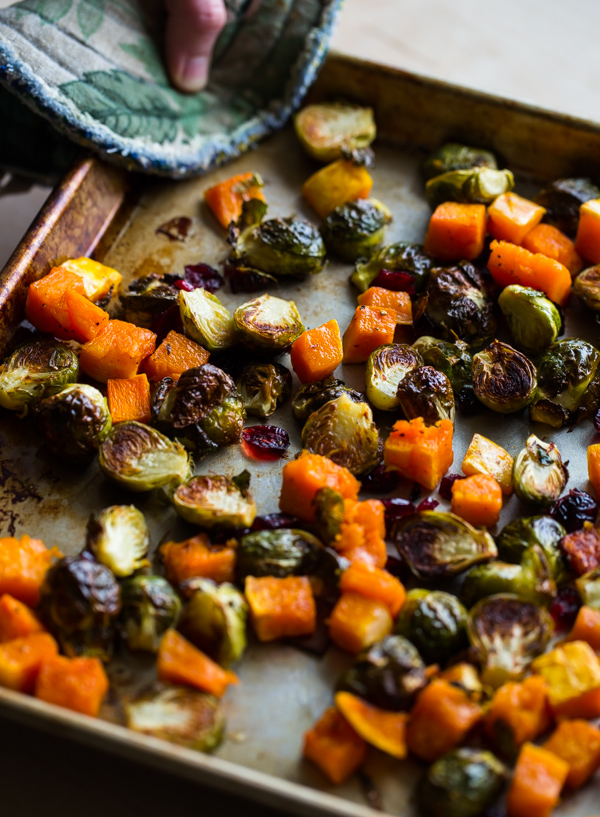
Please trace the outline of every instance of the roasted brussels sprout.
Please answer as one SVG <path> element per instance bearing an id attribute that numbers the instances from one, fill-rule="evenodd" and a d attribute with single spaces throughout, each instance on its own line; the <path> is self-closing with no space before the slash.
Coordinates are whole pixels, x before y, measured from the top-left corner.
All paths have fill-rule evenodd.
<path id="1" fill-rule="evenodd" d="M 332 544 L 341 532 L 341 526 L 345 516 L 345 505 L 343 496 L 337 491 L 328 487 L 322 487 L 316 493 L 313 502 L 315 513 L 315 523 L 316 531 L 321 541 L 327 544 Z"/>
<path id="2" fill-rule="evenodd" d="M 360 292 L 365 292 L 383 269 L 393 272 L 407 272 L 412 276 L 415 293 L 423 292 L 426 287 L 430 271 L 434 265 L 434 261 L 424 253 L 422 245 L 406 242 L 400 242 L 380 248 L 368 261 L 357 261 L 355 270 L 350 279 Z"/>
<path id="3" fill-rule="evenodd" d="M 561 230 L 569 235 L 574 236 L 577 230 L 580 206 L 588 200 L 600 198 L 600 188 L 587 178 L 569 178 L 553 180 L 536 196 L 536 202 L 547 209 L 546 219 L 557 226 Z"/>
<path id="4" fill-rule="evenodd" d="M 238 307 L 234 313 L 234 322 L 239 336 L 243 343 L 255 351 L 272 353 L 276 355 L 281 354 L 288 350 L 293 342 L 301 335 L 304 329 L 300 315 L 294 302 L 264 294 Z"/>
<path id="5" fill-rule="evenodd" d="M 527 354 L 538 355 L 545 351 L 556 339 L 560 332 L 562 323 L 558 309 L 542 292 L 516 284 L 505 287 L 499 296 L 498 303 L 512 334 L 517 346 Z"/>
<path id="6" fill-rule="evenodd" d="M 600 264 L 583 270 L 574 280 L 573 285 L 573 292 L 588 308 L 597 313 L 600 313 Z"/>
<path id="7" fill-rule="evenodd" d="M 426 195 L 429 205 L 434 209 L 440 204 L 448 201 L 489 204 L 500 195 L 510 191 L 514 188 L 514 176 L 510 170 L 499 170 L 487 167 L 476 167 L 471 169 L 454 170 L 443 173 L 428 180 L 426 184 Z"/>
<path id="8" fill-rule="evenodd" d="M 524 502 L 543 507 L 549 507 L 558 499 L 566 484 L 568 476 L 559 451 L 554 443 L 545 443 L 533 434 L 528 437 L 525 447 L 514 460 L 513 471 L 513 486 L 516 494 Z"/>
<path id="9" fill-rule="evenodd" d="M 374 199 L 359 199 L 341 205 L 334 209 L 325 220 L 320 229 L 327 250 L 346 262 L 351 263 L 362 257 L 366 258 L 372 255 L 383 242 L 386 225 L 392 221 L 392 214 L 385 205 Z"/>
<path id="10" fill-rule="evenodd" d="M 235 326 L 233 317 L 216 296 L 201 287 L 190 291 L 180 290 L 178 297 L 181 319 L 186 332 L 192 339 L 211 352 L 215 352 L 227 348 L 236 342 Z"/>
<path id="11" fill-rule="evenodd" d="M 137 325 L 149 328 L 159 315 L 171 307 L 177 305 L 179 293 L 179 289 L 175 286 L 176 282 L 182 280 L 179 276 L 172 274 L 161 275 L 155 273 L 136 279 L 130 284 L 126 293 L 121 294 L 120 299 L 124 314 L 124 319 Z"/>
<path id="12" fill-rule="evenodd" d="M 506 767 L 489 751 L 474 748 L 462 747 L 449 752 L 430 766 L 426 774 L 419 782 L 416 795 L 418 806 L 424 817 L 479 817 L 487 807 L 491 805 L 501 790 L 508 776 Z"/>
<path id="13" fill-rule="evenodd" d="M 371 353 L 367 362 L 365 375 L 366 383 L 366 394 L 371 404 L 377 409 L 391 411 L 398 408 L 400 401 L 398 394 L 398 386 L 407 374 L 422 366 L 422 359 L 419 353 L 407 345 L 394 343 L 380 346 Z"/>
<path id="14" fill-rule="evenodd" d="M 40 591 L 39 614 L 49 630 L 57 639 L 63 651 L 70 656 L 84 655 L 97 656 L 105 660 L 109 658 L 112 652 L 116 619 L 121 607 L 121 593 L 120 588 L 111 570 L 86 555 L 61 559 L 51 566 L 46 575 Z"/>
<path id="15" fill-rule="evenodd" d="M 345 393 L 339 397 L 327 403 L 310 415 L 302 431 L 302 446 L 310 452 L 328 457 L 334 462 L 347 468 L 355 475 L 363 474 L 373 469 L 381 459 L 382 447 L 377 427 L 373 421 L 372 410 L 367 403 L 356 403 Z"/>
<path id="16" fill-rule="evenodd" d="M 458 574 L 477 564 L 488 561 L 497 556 L 496 544 L 490 534 L 476 529 L 453 513 L 430 511 L 421 511 L 399 519 L 394 524 L 392 530 L 392 538 L 400 555 L 417 578 L 426 579 L 437 579 Z"/>
<path id="17" fill-rule="evenodd" d="M 341 158 L 343 150 L 352 150 L 368 147 L 376 136 L 376 126 L 371 108 L 339 102 L 312 104 L 303 108 L 295 115 L 294 124 L 297 137 L 308 154 L 319 161 L 328 162 Z"/>
<path id="18" fill-rule="evenodd" d="M 494 340 L 488 347 L 473 357 L 473 386 L 475 394 L 479 401 L 489 409 L 505 414 L 517 412 L 527 406 L 533 400 L 537 385 L 536 367 L 526 356 L 507 344 Z"/>
<path id="19" fill-rule="evenodd" d="M 0 406 L 19 412 L 20 417 L 26 414 L 30 405 L 63 389 L 77 380 L 79 369 L 79 361 L 74 351 L 67 346 L 54 340 L 32 340 L 22 345 L 6 358 L 0 366 Z"/>
<path id="20" fill-rule="evenodd" d="M 292 376 L 290 371 L 284 366 L 278 363 L 255 363 L 246 367 L 238 379 L 237 384 L 244 406 L 247 415 L 266 419 L 272 415 L 278 407 L 285 403 L 291 393 L 292 385 Z"/>
<path id="21" fill-rule="evenodd" d="M 291 575 L 308 575 L 315 572 L 321 553 L 324 549 L 320 541 L 310 533 L 300 530 L 284 528 L 280 529 L 259 531 L 247 534 L 241 538 L 237 549 L 236 570 L 236 578 L 239 583 L 243 582 L 247 576 L 271 576 L 282 578 Z"/>
<path id="22" fill-rule="evenodd" d="M 46 443 L 51 452 L 60 458 L 75 462 L 85 462 L 94 456 L 109 433 L 112 426 L 112 420 L 106 399 L 97 388 L 86 384 L 71 384 L 61 391 L 40 401 L 37 407 L 37 420 Z"/>
<path id="23" fill-rule="evenodd" d="M 336 687 L 336 691 L 348 691 L 383 709 L 397 711 L 410 709 L 416 695 L 427 683 L 424 663 L 415 646 L 405 638 L 399 635 L 390 635 L 372 645 L 358 655 L 351 667 L 342 675 Z"/>
<path id="24" fill-rule="evenodd" d="M 225 720 L 220 703 L 215 697 L 187 687 L 169 687 L 144 693 L 124 702 L 125 717 L 128 728 L 140 733 L 172 742 L 190 749 L 205 752 L 213 751 L 221 742 L 224 734 Z"/>
<path id="25" fill-rule="evenodd" d="M 209 363 L 188 370 L 164 393 L 157 393 L 154 405 L 155 420 L 158 427 L 181 441 L 191 449 L 202 453 L 239 441 L 244 420 L 244 405 L 231 377 L 222 370 Z"/>
<path id="26" fill-rule="evenodd" d="M 217 584 L 209 579 L 193 578 L 185 582 L 184 591 L 186 595 L 191 594 L 181 613 L 178 628 L 185 637 L 222 666 L 228 666 L 241 658 L 246 647 L 246 625 L 248 613 L 248 605 L 243 595 L 232 584 L 226 583 Z"/>
<path id="27" fill-rule="evenodd" d="M 579 577 L 576 581 L 577 590 L 583 604 L 600 611 L 600 567 Z"/>
<path id="28" fill-rule="evenodd" d="M 565 582 L 569 573 L 567 564 L 559 546 L 560 540 L 567 534 L 565 528 L 551 517 L 543 515 L 514 519 L 505 526 L 497 537 L 496 541 L 500 558 L 512 564 L 519 564 L 525 552 L 532 546 L 540 546 L 545 554 L 551 569 L 552 576 L 558 585 Z"/>
<path id="29" fill-rule="evenodd" d="M 468 146 L 457 143 L 446 143 L 431 154 L 423 164 L 423 170 L 426 180 L 430 179 L 441 174 L 457 170 L 467 170 L 479 167 L 497 169 L 496 157 L 488 150 Z"/>
<path id="30" fill-rule="evenodd" d="M 461 589 L 460 596 L 464 604 L 469 608 L 482 598 L 501 593 L 510 593 L 523 600 L 542 605 L 549 605 L 556 596 L 556 584 L 552 575 L 552 569 L 543 549 L 538 545 L 532 545 L 524 551 L 520 564 L 515 564 L 499 561 L 495 561 L 489 564 L 476 566 L 467 573 Z"/>
<path id="31" fill-rule="evenodd" d="M 422 589 L 413 589 L 408 592 L 405 602 L 399 614 L 395 627 L 397 633 L 406 637 L 415 645 L 426 662 L 441 663 L 465 646 L 467 642 L 465 627 L 467 612 L 456 596 L 442 591 L 430 591 Z"/>
<path id="32" fill-rule="evenodd" d="M 431 271 L 427 287 L 428 298 L 425 313 L 430 322 L 442 332 L 445 339 L 453 341 L 458 338 L 475 346 L 483 346 L 494 335 L 496 328 L 496 320 L 493 313 L 493 305 L 480 272 L 470 262 L 464 261 L 449 268 L 437 267 Z"/>
<path id="33" fill-rule="evenodd" d="M 519 680 L 526 671 L 531 661 L 545 650 L 553 631 L 552 619 L 544 608 L 510 594 L 498 594 L 483 599 L 469 612 L 467 620 L 467 630 L 470 642 L 476 651 L 483 669 L 482 678 L 483 682 L 497 688 L 508 681 Z"/>
<path id="34" fill-rule="evenodd" d="M 121 585 L 122 605 L 119 621 L 121 635 L 130 650 L 139 650 L 157 653 L 162 637 L 169 628 L 176 626 L 181 610 L 181 601 L 169 582 L 160 576 L 152 575 L 127 578 Z"/>
<path id="35" fill-rule="evenodd" d="M 422 336 L 415 341 L 412 348 L 421 355 L 424 365 L 433 367 L 447 376 L 456 395 L 467 385 L 471 383 L 473 362 L 473 358 L 469 351 L 468 344 L 458 339 L 453 342 L 440 340 L 430 336 Z"/>
<path id="36" fill-rule="evenodd" d="M 248 489 L 250 478 L 249 471 L 245 471 L 232 479 L 222 475 L 197 475 L 178 486 L 171 498 L 175 509 L 182 518 L 191 523 L 207 529 L 217 526 L 247 528 L 251 526 L 256 515 L 256 505 Z"/>
<path id="37" fill-rule="evenodd" d="M 116 505 L 107 508 L 91 516 L 88 522 L 87 531 L 86 547 L 91 551 L 98 561 L 110 568 L 117 577 L 129 576 L 135 571 L 150 564 L 146 558 L 150 543 L 149 531 L 143 514 L 134 505 Z"/>
<path id="38" fill-rule="evenodd" d="M 569 338 L 555 343 L 547 349 L 538 362 L 538 385 L 530 410 L 530 416 L 533 421 L 545 423 L 555 428 L 575 424 L 597 409 L 600 402 L 600 353 L 591 344 L 577 338 Z"/>
<path id="39" fill-rule="evenodd" d="M 114 425 L 99 449 L 99 466 L 108 478 L 133 491 L 148 491 L 158 487 L 167 486 L 173 487 L 190 477 L 191 471 L 191 463 L 187 452 L 179 443 L 172 441 L 156 430 L 138 422 L 128 421 Z"/>
<path id="40" fill-rule="evenodd" d="M 345 394 L 353 401 L 359 403 L 364 402 L 364 395 L 348 387 L 339 379 L 330 376 L 322 380 L 307 384 L 301 386 L 292 400 L 292 407 L 295 417 L 299 422 L 304 423 L 312 413 L 327 403 Z"/>
<path id="41" fill-rule="evenodd" d="M 441 420 L 448 419 L 454 423 L 455 411 L 454 395 L 450 381 L 446 375 L 431 366 L 422 366 L 406 374 L 398 384 L 397 397 L 401 408 L 406 418 L 410 420 L 421 416 L 427 424 L 432 425 Z"/>

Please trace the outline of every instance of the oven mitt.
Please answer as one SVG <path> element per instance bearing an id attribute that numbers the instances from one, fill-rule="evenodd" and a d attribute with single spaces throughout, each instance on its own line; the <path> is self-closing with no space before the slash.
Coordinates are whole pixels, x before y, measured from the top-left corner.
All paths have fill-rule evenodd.
<path id="1" fill-rule="evenodd" d="M 43 161 L 44 146 L 50 153 L 47 162 L 66 161 L 70 148 L 43 122 L 39 122 L 22 103 L 76 142 L 100 153 L 106 160 L 134 169 L 175 178 L 196 175 L 239 155 L 260 138 L 282 126 L 300 102 L 323 62 L 334 21 L 342 0 L 263 0 L 248 12 L 248 0 L 226 0 L 229 20 L 217 43 L 208 88 L 195 95 L 180 94 L 169 83 L 162 60 L 162 42 L 165 24 L 164 2 L 153 0 L 25 0 L 0 12 L 0 83 L 15 94 L 16 100 L 0 88 L 0 161 L 24 165 L 27 148 L 34 152 L 36 143 L 43 145 L 32 159 L 32 174 Z M 23 129 L 37 128 L 36 133 L 24 138 Z"/>

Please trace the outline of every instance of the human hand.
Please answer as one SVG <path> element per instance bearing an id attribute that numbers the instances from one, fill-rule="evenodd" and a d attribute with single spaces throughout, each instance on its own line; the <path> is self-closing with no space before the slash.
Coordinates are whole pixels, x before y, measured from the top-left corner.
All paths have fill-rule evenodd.
<path id="1" fill-rule="evenodd" d="M 227 20 L 226 8 L 223 0 L 166 0 L 168 16 L 166 34 L 166 64 L 172 81 L 179 90 L 189 93 L 194 93 L 203 89 L 207 83 L 212 53 L 216 41 Z"/>

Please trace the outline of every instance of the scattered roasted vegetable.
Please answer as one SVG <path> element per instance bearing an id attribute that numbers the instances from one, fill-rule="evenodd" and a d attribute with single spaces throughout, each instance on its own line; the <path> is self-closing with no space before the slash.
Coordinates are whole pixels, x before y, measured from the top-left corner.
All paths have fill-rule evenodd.
<path id="1" fill-rule="evenodd" d="M 376 126 L 371 108 L 339 102 L 331 102 L 309 105 L 303 108 L 295 115 L 294 122 L 295 131 L 303 147 L 311 157 L 323 162 L 331 162 L 342 157 L 343 150 L 355 150 L 369 146 L 376 136 Z"/>
<path id="2" fill-rule="evenodd" d="M 30 405 L 61 390 L 77 380 L 79 369 L 78 357 L 72 349 L 58 341 L 44 339 L 29 341 L 18 348 L 0 364 L 0 407 L 16 411 L 22 416 L 26 414 Z"/>
<path id="3" fill-rule="evenodd" d="M 487 167 L 475 167 L 468 169 L 447 171 L 428 180 L 426 186 L 426 195 L 429 205 L 434 209 L 440 204 L 447 201 L 470 203 L 490 204 L 496 197 L 513 189 L 514 185 L 514 176 L 510 170 L 499 170 Z"/>
<path id="4" fill-rule="evenodd" d="M 558 309 L 543 293 L 537 290 L 514 284 L 504 288 L 498 299 L 498 303 L 502 312 L 508 323 L 512 336 L 518 347 L 528 354 L 539 355 L 555 342 L 561 330 L 561 318 Z"/>
<path id="5" fill-rule="evenodd" d="M 345 394 L 353 401 L 359 403 L 364 402 L 364 395 L 348 387 L 339 379 L 330 376 L 325 379 L 303 385 L 297 391 L 292 401 L 292 406 L 295 417 L 300 423 L 305 423 L 311 414 L 329 402 Z"/>
<path id="6" fill-rule="evenodd" d="M 537 385 L 536 368 L 527 357 L 507 344 L 494 340 L 488 347 L 473 357 L 473 385 L 475 394 L 479 401 L 492 410 L 505 414 L 519 411 L 533 401 Z"/>
<path id="7" fill-rule="evenodd" d="M 328 251 L 337 256 L 342 260 L 351 263 L 362 257 L 367 258 L 383 243 L 385 227 L 392 219 L 391 213 L 385 205 L 374 199 L 359 199 L 341 205 L 328 215 L 320 229 L 324 241 Z"/>
<path id="8" fill-rule="evenodd" d="M 397 397 L 401 409 L 408 420 L 422 417 L 426 424 L 433 425 L 440 420 L 447 419 L 454 423 L 455 410 L 454 397 L 450 381 L 446 375 L 431 366 L 422 366 L 407 373 L 398 384 Z"/>
<path id="9" fill-rule="evenodd" d="M 428 297 L 425 314 L 434 326 L 443 332 L 445 339 L 452 341 L 458 338 L 475 346 L 483 346 L 493 335 L 496 329 L 496 322 L 493 312 L 493 305 L 488 293 L 481 273 L 469 261 L 462 261 L 453 267 L 436 267 L 431 272 L 427 286 Z"/>
<path id="10" fill-rule="evenodd" d="M 580 206 L 588 200 L 600 198 L 600 189 L 589 178 L 568 178 L 551 181 L 536 197 L 536 202 L 546 208 L 548 220 L 569 235 L 574 236 L 576 232 L 578 223 Z"/>
<path id="11" fill-rule="evenodd" d="M 533 434 L 527 438 L 526 446 L 516 457 L 513 468 L 513 484 L 515 492 L 522 501 L 542 507 L 549 507 L 558 499 L 566 484 L 568 476 L 559 451 L 554 443 L 545 443 Z"/>
<path id="12" fill-rule="evenodd" d="M 447 592 L 415 589 L 409 591 L 396 623 L 396 632 L 410 640 L 417 648 L 425 661 L 441 663 L 466 645 L 466 622 L 467 612 L 457 597 Z"/>
<path id="13" fill-rule="evenodd" d="M 323 547 L 320 541 L 310 533 L 301 530 L 283 529 L 259 531 L 247 534 L 241 538 L 237 550 L 236 575 L 238 582 L 243 582 L 247 576 L 271 576 L 282 578 L 291 575 L 309 575 L 314 573 Z"/>
<path id="14" fill-rule="evenodd" d="M 271 416 L 278 407 L 285 403 L 291 393 L 292 385 L 292 375 L 286 367 L 278 363 L 255 363 L 245 367 L 237 382 L 237 386 L 247 415 L 259 417 L 264 420 Z"/>
<path id="15" fill-rule="evenodd" d="M 233 478 L 220 475 L 197 475 L 178 486 L 171 498 L 175 509 L 180 516 L 190 523 L 209 529 L 216 526 L 247 528 L 251 526 L 256 515 L 256 506 L 254 500 L 248 490 L 250 475 L 245 471 Z"/>
<path id="16" fill-rule="evenodd" d="M 579 577 L 576 581 L 577 590 L 584 605 L 592 608 L 596 610 L 600 610 L 600 567 Z"/>
<path id="17" fill-rule="evenodd" d="M 177 275 L 168 273 L 163 275 L 154 273 L 136 279 L 130 284 L 126 293 L 121 294 L 120 299 L 124 312 L 124 320 L 149 329 L 158 316 L 177 303 L 180 290 L 174 284 L 182 279 Z"/>
<path id="18" fill-rule="evenodd" d="M 541 605 L 549 605 L 556 595 L 556 586 L 549 561 L 540 545 L 535 544 L 525 549 L 520 564 L 513 564 L 500 561 L 495 561 L 489 564 L 476 566 L 467 574 L 461 589 L 460 596 L 465 605 L 470 608 L 481 599 L 498 593 L 510 593 L 526 601 Z"/>
<path id="19" fill-rule="evenodd" d="M 467 343 L 457 338 L 453 342 L 441 340 L 430 336 L 420 336 L 413 345 L 413 349 L 420 354 L 425 365 L 433 367 L 447 376 L 454 392 L 456 394 L 467 385 L 471 383 L 473 360 Z"/>
<path id="20" fill-rule="evenodd" d="M 56 394 L 45 398 L 38 404 L 37 419 L 48 448 L 57 456 L 75 462 L 85 462 L 95 455 L 111 430 L 112 422 L 106 399 L 98 389 L 90 385 L 76 383 L 68 386 Z"/>
<path id="21" fill-rule="evenodd" d="M 365 376 L 367 397 L 373 406 L 381 410 L 392 411 L 400 406 L 400 400 L 398 394 L 398 386 L 408 373 L 413 371 L 422 365 L 422 360 L 420 354 L 408 345 L 392 343 L 381 346 L 371 353 L 367 362 Z"/>
<path id="22" fill-rule="evenodd" d="M 152 575 L 141 575 L 126 579 L 121 586 L 122 609 L 119 618 L 120 633 L 130 650 L 144 650 L 153 653 L 158 651 L 161 639 L 167 630 L 176 625 L 181 609 L 180 599 L 168 581 L 160 576 Z"/>
<path id="23" fill-rule="evenodd" d="M 217 297 L 201 287 L 191 291 L 181 290 L 178 295 L 178 300 L 182 322 L 187 334 L 195 341 L 211 352 L 222 350 L 234 344 L 236 339 L 233 316 L 221 303 Z"/>
<path id="24" fill-rule="evenodd" d="M 235 310 L 233 318 L 239 336 L 243 343 L 255 351 L 276 354 L 281 354 L 289 349 L 291 345 L 302 333 L 304 329 L 300 315 L 294 302 L 264 294 L 240 306 Z"/>
<path id="25" fill-rule="evenodd" d="M 596 265 L 586 269 L 575 278 L 573 284 L 573 291 L 588 308 L 597 313 L 600 312 L 600 265 Z"/>
<path id="26" fill-rule="evenodd" d="M 543 515 L 514 519 L 504 527 L 496 539 L 499 557 L 507 562 L 514 564 L 519 564 L 527 550 L 534 546 L 538 546 L 543 550 L 550 566 L 553 577 L 557 584 L 563 584 L 569 576 L 568 566 L 559 547 L 560 540 L 565 536 L 566 532 L 565 528 L 551 517 Z"/>
<path id="27" fill-rule="evenodd" d="M 430 271 L 434 264 L 434 260 L 424 253 L 422 245 L 406 242 L 399 242 L 381 248 L 367 261 L 358 261 L 355 270 L 350 279 L 360 292 L 365 292 L 372 284 L 383 269 L 392 272 L 405 272 L 411 275 L 415 293 L 422 292 L 426 286 Z"/>
<path id="28" fill-rule="evenodd" d="M 146 558 L 150 543 L 149 531 L 143 514 L 134 505 L 115 505 L 91 516 L 88 522 L 86 545 L 100 562 L 110 568 L 117 577 L 129 576 L 136 570 L 149 564 Z"/>
<path id="29" fill-rule="evenodd" d="M 431 154 L 423 164 L 423 172 L 427 180 L 444 173 L 459 170 L 468 170 L 479 167 L 497 169 L 497 163 L 494 154 L 487 150 L 468 146 L 458 143 L 446 143 Z"/>

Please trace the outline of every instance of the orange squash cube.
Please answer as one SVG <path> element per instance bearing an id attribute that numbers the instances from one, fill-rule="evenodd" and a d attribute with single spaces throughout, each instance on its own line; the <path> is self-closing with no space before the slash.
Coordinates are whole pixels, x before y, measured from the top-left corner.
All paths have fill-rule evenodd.
<path id="1" fill-rule="evenodd" d="M 340 784 L 354 773 L 365 761 L 367 752 L 367 744 L 354 730 L 339 711 L 334 707 L 330 707 L 320 719 L 304 736 L 303 755 L 317 765 L 330 781 L 335 784 Z"/>
<path id="2" fill-rule="evenodd" d="M 520 683 L 508 682 L 497 689 L 485 717 L 485 730 L 492 740 L 504 754 L 511 755 L 512 751 L 527 741 L 531 741 L 546 730 L 550 724 L 550 717 L 545 680 L 538 676 L 531 676 Z"/>
<path id="3" fill-rule="evenodd" d="M 38 632 L 0 644 L 0 685 L 16 691 L 29 693 L 33 691 L 39 671 L 43 663 L 58 653 L 58 645 L 50 634 L 43 632 Z"/>
<path id="4" fill-rule="evenodd" d="M 8 642 L 14 639 L 27 636 L 37 632 L 43 632 L 45 629 L 31 609 L 27 606 L 7 593 L 0 596 L 0 643 Z"/>
<path id="5" fill-rule="evenodd" d="M 7 593 L 30 607 L 35 607 L 39 600 L 39 591 L 53 558 L 62 556 L 58 548 L 46 549 L 43 541 L 24 535 L 19 540 L 12 537 L 0 538 L 0 594 Z"/>
<path id="6" fill-rule="evenodd" d="M 370 704 L 358 697 L 347 692 L 338 692 L 335 696 L 335 703 L 337 708 L 360 736 L 370 744 L 390 755 L 399 759 L 405 758 L 407 754 L 406 735 L 406 728 L 409 715 L 405 712 L 397 712 L 384 710 Z"/>
<path id="7" fill-rule="evenodd" d="M 365 167 L 356 165 L 350 161 L 339 159 L 315 172 L 304 184 L 302 188 L 303 196 L 319 216 L 324 219 L 338 206 L 347 202 L 368 197 L 372 187 L 373 181 Z"/>
<path id="8" fill-rule="evenodd" d="M 338 465 L 331 460 L 323 456 L 303 451 L 299 457 L 287 463 L 282 470 L 282 482 L 279 506 L 280 510 L 305 521 L 314 521 L 315 517 L 314 499 L 317 491 L 324 487 L 329 487 L 339 492 L 344 499 L 357 499 L 361 485 L 348 469 Z"/>
<path id="9" fill-rule="evenodd" d="M 584 605 L 580 609 L 568 640 L 579 641 L 585 641 L 591 646 L 594 651 L 600 652 L 600 611 Z"/>
<path id="10" fill-rule="evenodd" d="M 63 300 L 67 310 L 69 323 L 66 333 L 66 339 L 72 338 L 77 341 L 84 343 L 93 339 L 105 329 L 110 317 L 108 313 L 76 291 L 67 290 L 63 296 Z"/>
<path id="11" fill-rule="evenodd" d="M 396 325 L 396 314 L 394 310 L 381 309 L 365 306 L 358 306 L 352 319 L 343 336 L 343 364 L 349 364 L 365 362 L 373 351 L 380 346 L 393 342 Z"/>
<path id="12" fill-rule="evenodd" d="M 569 764 L 548 750 L 526 742 L 520 752 L 507 796 L 507 817 L 548 817 L 559 801 L 560 794 L 569 772 Z"/>
<path id="13" fill-rule="evenodd" d="M 502 506 L 502 490 L 498 482 L 494 477 L 487 474 L 477 474 L 455 481 L 452 486 L 451 495 L 451 511 L 474 526 L 492 526 L 497 524 Z"/>
<path id="14" fill-rule="evenodd" d="M 189 369 L 201 366 L 208 362 L 210 353 L 194 341 L 175 331 L 171 330 L 155 350 L 143 363 L 141 367 L 150 381 L 159 382 L 165 377 L 170 377 L 174 380 L 178 380 L 181 375 Z"/>
<path id="15" fill-rule="evenodd" d="M 270 576 L 258 577 L 247 576 L 245 584 L 245 593 L 250 609 L 251 619 L 255 633 L 260 641 L 266 642 L 282 638 L 311 635 L 316 630 L 316 606 L 309 579 L 305 577 L 291 576 L 280 578 Z"/>
<path id="16" fill-rule="evenodd" d="M 404 477 L 417 482 L 428 490 L 433 490 L 453 463 L 452 439 L 453 435 L 453 426 L 450 420 L 446 419 L 439 421 L 433 426 L 427 426 L 422 418 L 416 418 L 410 421 L 403 420 L 397 421 L 384 445 L 384 462 L 389 469 L 397 470 Z"/>
<path id="17" fill-rule="evenodd" d="M 120 320 L 109 320 L 104 330 L 92 340 L 83 345 L 80 357 L 80 368 L 89 376 L 101 382 L 106 382 L 110 379 L 128 379 L 137 374 L 141 362 L 154 351 L 156 335 L 151 331 Z"/>
<path id="18" fill-rule="evenodd" d="M 131 420 L 146 423 L 151 419 L 151 408 L 150 387 L 146 374 L 139 374 L 127 379 L 108 379 L 107 384 L 107 399 L 110 413 L 114 424 L 115 423 Z"/>
<path id="19" fill-rule="evenodd" d="M 375 568 L 384 568 L 387 561 L 387 553 L 385 539 L 385 510 L 382 502 L 374 499 L 362 501 L 344 499 L 344 517 L 341 523 L 340 531 L 332 546 L 353 564 L 358 563 L 371 566 Z"/>
<path id="20" fill-rule="evenodd" d="M 60 267 L 55 267 L 44 277 L 29 285 L 25 310 L 26 319 L 41 331 L 54 333 L 61 331 L 61 326 L 69 321 L 68 309 L 62 301 L 64 295 L 67 290 L 78 293 L 85 297 L 85 287 L 80 277 L 74 273 Z"/>
<path id="21" fill-rule="evenodd" d="M 548 740 L 543 745 L 542 747 L 568 763 L 569 771 L 565 785 L 572 790 L 580 787 L 590 779 L 600 767 L 600 730 L 584 720 L 562 721 Z"/>
<path id="22" fill-rule="evenodd" d="M 482 435 L 475 433 L 465 455 L 461 466 L 464 474 L 469 477 L 478 474 L 487 474 L 494 477 L 498 482 L 504 495 L 512 495 L 512 481 L 513 457 L 503 448 Z"/>
<path id="23" fill-rule="evenodd" d="M 493 279 L 499 286 L 504 287 L 513 284 L 517 284 L 544 292 L 551 301 L 563 305 L 569 295 L 572 281 L 570 271 L 557 261 L 540 254 L 534 254 L 523 248 L 505 241 L 493 241 L 490 246 L 490 256 L 488 260 L 488 267 Z"/>
<path id="24" fill-rule="evenodd" d="M 256 174 L 251 172 L 236 175 L 204 191 L 204 200 L 220 224 L 227 230 L 230 223 L 238 220 L 241 216 L 243 203 L 252 199 L 258 199 L 264 202 L 265 200 L 262 190 L 263 184 L 262 179 Z"/>
<path id="25" fill-rule="evenodd" d="M 343 359 L 342 340 L 338 323 L 334 319 L 319 327 L 303 332 L 292 345 L 290 350 L 291 364 L 301 383 L 311 383 L 325 378 L 332 374 Z"/>
<path id="26" fill-rule="evenodd" d="M 600 444 L 595 444 L 588 446 L 587 453 L 588 475 L 590 481 L 597 495 L 600 497 Z"/>
<path id="27" fill-rule="evenodd" d="M 169 629 L 162 638 L 159 649 L 157 660 L 157 673 L 159 680 L 170 683 L 191 686 L 213 695 L 218 698 L 222 697 L 229 685 L 239 683 L 237 676 L 232 672 L 221 667 L 201 651 L 194 646 L 174 629 Z"/>
<path id="28" fill-rule="evenodd" d="M 557 261 L 566 267 L 573 277 L 583 269 L 583 260 L 575 248 L 575 243 L 556 227 L 550 224 L 540 223 L 524 236 L 522 243 L 523 247 L 533 253 L 539 253 Z"/>
<path id="29" fill-rule="evenodd" d="M 96 718 L 109 687 L 109 682 L 100 659 L 87 657 L 69 658 L 58 655 L 42 664 L 35 687 L 35 696 L 39 699 L 70 710 Z"/>
<path id="30" fill-rule="evenodd" d="M 164 564 L 167 579 L 177 587 L 188 578 L 201 577 L 211 579 L 217 583 L 232 582 L 234 578 L 236 551 L 233 547 L 222 545 L 212 545 L 205 534 L 199 534 L 189 539 L 178 543 L 171 541 L 160 546 L 159 551 Z"/>
<path id="31" fill-rule="evenodd" d="M 370 307 L 395 311 L 397 325 L 408 326 L 413 326 L 412 302 L 410 296 L 407 292 L 395 291 L 390 290 L 380 287 L 372 286 L 358 296 L 357 300 L 359 305 L 370 306 Z"/>
<path id="32" fill-rule="evenodd" d="M 507 192 L 497 197 L 488 208 L 488 231 L 496 239 L 521 245 L 526 235 L 540 223 L 546 211 L 543 207 L 512 192 Z"/>
<path id="33" fill-rule="evenodd" d="M 391 614 L 395 618 L 403 605 L 406 598 L 405 588 L 399 580 L 384 570 L 362 562 L 353 562 L 342 574 L 340 578 L 340 589 L 342 593 L 353 592 L 383 602 L 388 608 Z"/>
<path id="34" fill-rule="evenodd" d="M 485 206 L 481 204 L 466 204 L 454 202 L 444 202 L 437 207 L 431 217 L 424 242 L 424 249 L 427 254 L 441 261 L 473 260 L 481 254 L 484 248 L 486 232 L 486 213 Z"/>
<path id="35" fill-rule="evenodd" d="M 86 297 L 91 301 L 96 301 L 118 294 L 122 280 L 122 276 L 118 271 L 90 258 L 82 257 L 62 262 L 60 267 L 77 275 L 82 281 Z"/>
<path id="36" fill-rule="evenodd" d="M 552 713 L 557 722 L 566 719 L 586 719 L 591 720 L 600 717 L 600 687 L 583 693 L 580 695 L 553 706 Z"/>
<path id="37" fill-rule="evenodd" d="M 378 641 L 391 633 L 393 626 L 393 621 L 388 605 L 382 602 L 355 592 L 343 592 L 336 604 L 332 612 L 328 623 L 330 636 L 333 642 L 342 649 L 353 654 L 357 654 L 365 648 Z"/>
<path id="38" fill-rule="evenodd" d="M 600 199 L 593 199 L 582 204 L 580 208 L 580 214 L 575 245 L 576 250 L 587 260 L 594 264 L 600 263 Z"/>

